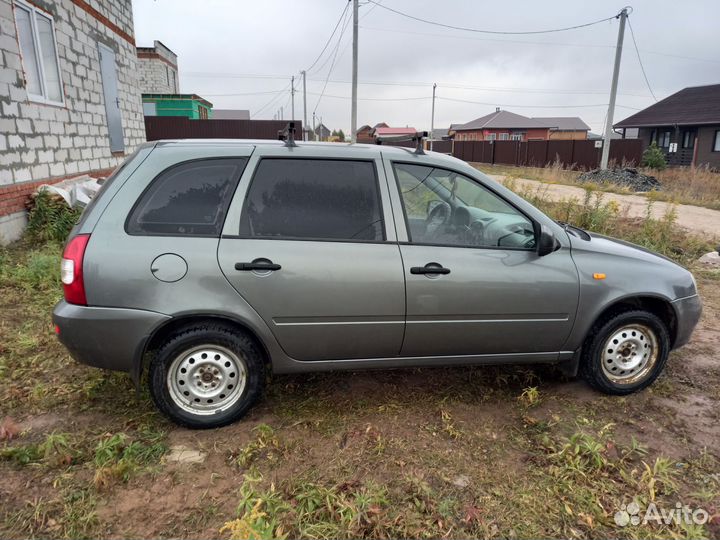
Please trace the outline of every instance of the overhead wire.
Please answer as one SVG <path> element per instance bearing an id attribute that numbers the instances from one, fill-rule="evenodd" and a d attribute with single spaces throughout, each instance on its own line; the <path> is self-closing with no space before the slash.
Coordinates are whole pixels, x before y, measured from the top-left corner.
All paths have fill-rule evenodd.
<path id="1" fill-rule="evenodd" d="M 620 14 L 590 22 L 561 28 L 553 29 L 530 31 L 502 31 L 484 30 L 466 27 L 455 26 L 425 19 L 403 12 L 382 4 L 375 0 L 367 0 L 367 2 L 386 10 L 410 19 L 427 24 L 457 30 L 478 33 L 498 35 L 531 35 L 553 33 L 567 31 L 591 26 L 616 19 Z"/>
<path id="2" fill-rule="evenodd" d="M 322 90 L 314 108 L 313 109 L 313 115 L 316 111 L 324 95 L 330 77 L 335 66 L 339 49 L 341 43 L 349 22 L 351 19 L 349 16 L 343 24 L 342 28 L 338 37 L 337 43 L 335 47 L 333 55 L 333 59 L 328 71 L 327 76 L 324 82 Z"/>
<path id="3" fill-rule="evenodd" d="M 351 3 L 347 2 L 332 32 L 320 53 L 312 64 L 304 71 L 309 72 L 317 63 L 325 52 L 337 30 L 340 24 L 344 19 L 347 12 Z"/>
<path id="4" fill-rule="evenodd" d="M 638 47 L 630 19 L 630 17 L 627 17 L 627 21 L 633 43 L 643 76 L 646 83 L 649 91 L 656 103 L 658 100 L 654 93 L 652 89 L 644 67 Z"/>

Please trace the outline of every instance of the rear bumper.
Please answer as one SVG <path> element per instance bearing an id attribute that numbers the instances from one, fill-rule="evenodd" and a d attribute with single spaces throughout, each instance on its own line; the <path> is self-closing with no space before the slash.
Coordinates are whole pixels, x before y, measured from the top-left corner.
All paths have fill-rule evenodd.
<path id="1" fill-rule="evenodd" d="M 59 330 L 59 339 L 77 362 L 104 369 L 132 372 L 153 329 L 171 317 L 158 313 L 141 310 L 118 308 L 90 307 L 69 304 L 63 300 L 54 307 L 52 319 Z"/>
<path id="2" fill-rule="evenodd" d="M 689 341 L 693 331 L 700 319 L 702 311 L 702 302 L 698 294 L 680 299 L 671 302 L 677 317 L 677 330 L 673 348 L 678 348 L 684 345 Z"/>

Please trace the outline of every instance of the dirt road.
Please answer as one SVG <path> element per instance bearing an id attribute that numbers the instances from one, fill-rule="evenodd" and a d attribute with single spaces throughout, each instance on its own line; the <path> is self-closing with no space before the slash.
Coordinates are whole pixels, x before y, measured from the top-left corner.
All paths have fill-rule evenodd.
<path id="1" fill-rule="evenodd" d="M 678 225 L 690 231 L 715 236 L 720 236 L 720 211 L 691 205 L 675 205 Z M 526 179 L 513 179 L 518 185 L 534 190 L 538 189 L 546 190 L 548 197 L 552 200 L 559 200 L 571 198 L 582 199 L 585 195 L 585 190 L 580 187 L 558 184 L 550 184 L 538 181 Z M 642 217 L 646 215 L 648 199 L 645 195 L 625 195 L 613 193 L 605 193 L 604 200 L 617 202 L 629 217 Z M 670 203 L 657 201 L 653 204 L 652 213 L 653 217 L 660 218 L 674 205 Z M 494 179 L 503 183 L 506 177 L 502 175 L 488 175 Z"/>

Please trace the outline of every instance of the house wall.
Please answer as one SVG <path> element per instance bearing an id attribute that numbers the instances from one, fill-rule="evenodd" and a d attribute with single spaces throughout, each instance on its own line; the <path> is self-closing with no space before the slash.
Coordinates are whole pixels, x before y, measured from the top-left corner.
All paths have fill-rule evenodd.
<path id="1" fill-rule="evenodd" d="M 155 116 L 182 116 L 193 119 L 207 118 L 212 118 L 212 109 L 194 99 L 173 98 L 169 97 L 165 98 L 157 97 L 143 96 L 143 103 L 155 103 Z M 204 117 L 200 110 L 206 111 Z"/>
<path id="2" fill-rule="evenodd" d="M 587 131 L 569 130 L 551 130 L 549 133 L 549 140 L 587 140 Z"/>
<path id="3" fill-rule="evenodd" d="M 698 129 L 698 135 L 696 141 L 697 148 L 696 157 L 696 165 L 709 165 L 711 168 L 720 169 L 720 152 L 713 151 L 713 147 L 715 138 L 715 133 L 720 130 L 720 125 L 716 125 L 714 126 L 702 127 Z"/>
<path id="4" fill-rule="evenodd" d="M 177 61 L 177 55 L 158 41 L 154 41 L 154 47 L 137 47 L 138 67 L 141 93 L 156 94 L 180 94 Z"/>
<path id="5" fill-rule="evenodd" d="M 115 167 L 145 139 L 140 92 L 138 87 L 131 0 L 33 0 L 32 4 L 49 14 L 54 20 L 56 41 L 64 100 L 63 106 L 41 104 L 28 99 L 21 55 L 18 42 L 13 0 L 0 0 L 0 147 L 0 244 L 19 238 L 26 223 L 25 203 L 39 183 L 53 183 L 65 178 L 86 173 L 103 173 Z M 119 99 L 125 149 L 123 153 L 111 153 L 110 148 L 98 49 L 99 42 L 115 51 Z"/>
<path id="6" fill-rule="evenodd" d="M 460 141 L 479 141 L 488 140 L 488 135 L 495 134 L 496 140 L 501 140 L 501 135 L 504 133 L 508 134 L 508 140 L 510 140 L 513 133 L 522 133 L 522 141 L 526 141 L 530 139 L 536 139 L 547 140 L 549 137 L 549 131 L 546 127 L 540 129 L 501 129 L 477 130 L 457 131 L 454 136 L 454 139 Z"/>

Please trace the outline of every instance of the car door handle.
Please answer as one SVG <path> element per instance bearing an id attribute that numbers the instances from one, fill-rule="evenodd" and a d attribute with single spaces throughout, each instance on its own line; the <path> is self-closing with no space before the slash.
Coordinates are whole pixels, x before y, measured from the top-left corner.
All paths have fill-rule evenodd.
<path id="1" fill-rule="evenodd" d="M 411 267 L 410 271 L 412 275 L 413 274 L 441 274 L 446 275 L 451 272 L 449 268 L 444 267 L 438 263 L 429 263 L 422 267 Z"/>
<path id="2" fill-rule="evenodd" d="M 276 271 L 281 269 L 281 265 L 273 263 L 269 260 L 265 259 L 257 259 L 251 262 L 241 262 L 235 263 L 235 269 L 241 271 Z"/>

